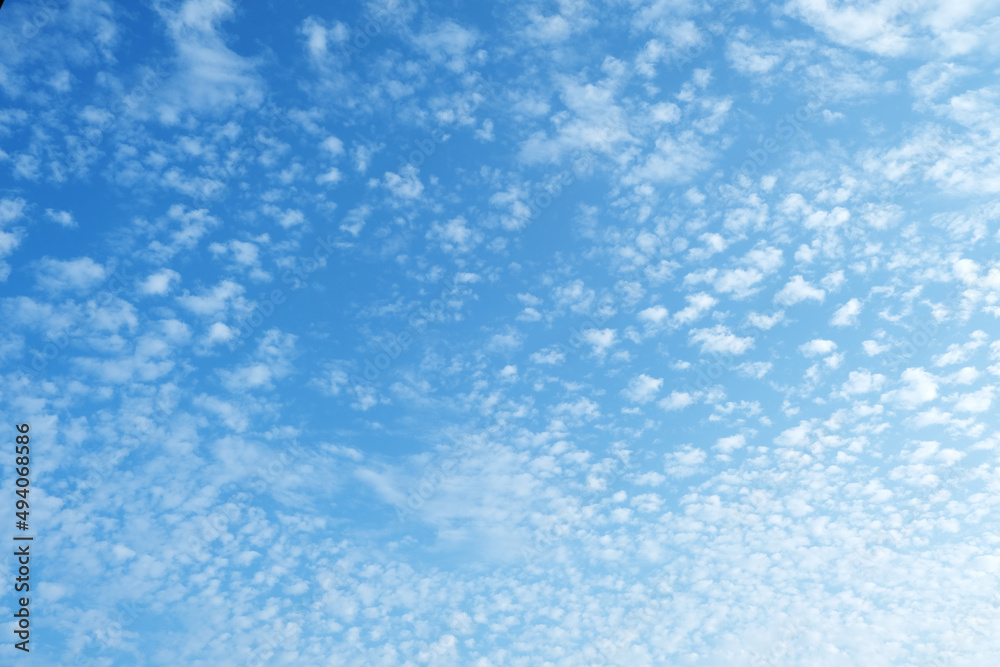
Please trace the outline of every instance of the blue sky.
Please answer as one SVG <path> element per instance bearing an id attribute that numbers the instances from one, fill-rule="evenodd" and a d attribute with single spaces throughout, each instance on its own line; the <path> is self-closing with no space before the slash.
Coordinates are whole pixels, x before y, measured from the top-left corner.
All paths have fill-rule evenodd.
<path id="1" fill-rule="evenodd" d="M 0 14 L 0 408 L 8 425 L 29 422 L 32 435 L 32 655 L 37 665 L 843 666 L 985 665 L 1000 659 L 997 521 L 1000 274 L 1000 61 L 997 0 L 735 3 L 567 0 L 484 4 L 383 0 L 351 3 L 115 2 L 103 0 L 8 1 Z M 6 463 L 0 492 L 13 509 L 15 480 Z M 10 619 L 16 600 L 8 585 L 0 603 Z M 13 656 L 13 623 L 5 622 L 5 655 Z"/>

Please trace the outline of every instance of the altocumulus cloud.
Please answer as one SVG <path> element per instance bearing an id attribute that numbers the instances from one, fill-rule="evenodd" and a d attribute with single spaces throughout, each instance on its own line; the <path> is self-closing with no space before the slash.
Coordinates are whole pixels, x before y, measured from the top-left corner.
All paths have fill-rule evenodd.
<path id="1" fill-rule="evenodd" d="M 0 23 L 0 172 L 0 408 L 9 424 L 30 424 L 30 532 L 34 532 L 28 644 L 38 665 L 553 665 L 1000 665 L 995 619 L 999 499 L 988 491 L 998 469 L 1000 242 L 1000 101 L 994 81 L 997 3 L 784 2 L 762 11 L 714 3 L 513 1 L 488 7 L 407 0 L 281 4 L 188 0 L 154 3 L 6 3 Z M 23 630 L 7 615 L 7 642 Z"/>

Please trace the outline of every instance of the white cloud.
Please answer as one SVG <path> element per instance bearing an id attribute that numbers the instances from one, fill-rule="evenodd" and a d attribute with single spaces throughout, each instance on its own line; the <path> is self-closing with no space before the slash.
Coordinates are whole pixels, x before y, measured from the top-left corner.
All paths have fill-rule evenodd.
<path id="1" fill-rule="evenodd" d="M 550 348 L 533 353 L 530 358 L 533 363 L 544 365 L 556 365 L 562 363 L 565 359 L 565 354 L 554 348 Z"/>
<path id="2" fill-rule="evenodd" d="M 964 362 L 977 350 L 985 344 L 989 337 L 985 332 L 977 330 L 970 335 L 971 341 L 964 343 L 958 343 L 950 344 L 945 353 L 933 357 L 934 365 L 938 367 L 946 366 Z"/>
<path id="3" fill-rule="evenodd" d="M 178 225 L 177 229 L 169 234 L 169 241 L 165 243 L 158 239 L 151 240 L 148 245 L 147 257 L 152 261 L 158 264 L 163 264 L 179 252 L 188 251 L 196 247 L 198 243 L 211 229 L 220 225 L 220 220 L 209 214 L 206 209 L 198 209 L 190 210 L 178 203 L 168 208 L 166 224 L 171 226 Z"/>
<path id="4" fill-rule="evenodd" d="M 862 49 L 883 56 L 898 56 L 907 51 L 911 44 L 907 16 L 900 16 L 903 6 L 898 3 L 883 2 L 860 5 L 846 4 L 842 5 L 808 0 L 792 0 L 784 8 L 786 12 L 801 19 L 822 33 L 829 39 L 841 45 Z"/>
<path id="5" fill-rule="evenodd" d="M 484 120 L 481 128 L 476 130 L 475 136 L 482 141 L 487 142 L 491 142 L 495 140 L 494 129 L 494 125 L 491 119 Z"/>
<path id="6" fill-rule="evenodd" d="M 699 236 L 699 240 L 703 242 L 704 246 L 689 249 L 687 254 L 691 261 L 703 261 L 718 253 L 724 251 L 728 245 L 728 241 L 721 235 L 717 233 L 704 233 Z"/>
<path id="7" fill-rule="evenodd" d="M 367 218 L 372 214 L 372 207 L 368 205 L 360 205 L 350 210 L 344 218 L 344 222 L 340 225 L 340 229 L 356 237 L 361 231 L 367 223 Z"/>
<path id="8" fill-rule="evenodd" d="M 224 312 L 232 303 L 237 302 L 245 290 L 241 285 L 229 280 L 223 280 L 213 288 L 209 290 L 203 290 L 201 295 L 192 295 L 187 291 L 176 299 L 182 306 L 199 315 L 206 316 L 217 316 Z"/>
<path id="9" fill-rule="evenodd" d="M 2 198 L 0 201 L 0 228 L 10 223 L 21 219 L 24 215 L 24 211 L 27 204 L 26 200 L 19 198 Z"/>
<path id="10" fill-rule="evenodd" d="M 744 446 L 746 442 L 745 436 L 741 434 L 725 437 L 718 439 L 715 448 L 720 450 L 724 453 L 729 453 Z"/>
<path id="11" fill-rule="evenodd" d="M 986 386 L 974 392 L 967 394 L 961 395 L 955 405 L 955 411 L 962 412 L 980 413 L 989 410 L 996 391 L 995 386 Z"/>
<path id="12" fill-rule="evenodd" d="M 850 326 L 857 323 L 859 315 L 861 311 L 861 302 L 856 298 L 852 298 L 835 312 L 829 323 L 834 326 Z"/>
<path id="13" fill-rule="evenodd" d="M 634 168 L 623 180 L 628 186 L 646 182 L 672 184 L 676 185 L 689 182 L 700 172 L 708 168 L 711 162 L 712 152 L 694 133 L 689 131 L 675 137 L 665 133 L 656 139 L 654 151 L 650 152 L 641 165 Z"/>
<path id="14" fill-rule="evenodd" d="M 352 150 L 353 165 L 356 171 L 362 174 L 366 173 L 370 165 L 375 154 L 385 146 L 381 145 L 372 145 L 360 144 L 354 146 Z"/>
<path id="15" fill-rule="evenodd" d="M 665 307 L 657 305 L 645 309 L 639 312 L 637 317 L 640 321 L 651 324 L 658 324 L 664 321 L 670 313 Z"/>
<path id="16" fill-rule="evenodd" d="M 862 371 L 850 371 L 848 380 L 842 385 L 841 391 L 841 395 L 846 397 L 858 394 L 866 393 L 880 390 L 886 378 L 882 375 L 864 370 Z"/>
<path id="17" fill-rule="evenodd" d="M 516 319 L 520 321 L 533 322 L 541 321 L 542 317 L 540 312 L 534 308 L 530 307 L 525 307 L 518 315 Z"/>
<path id="18" fill-rule="evenodd" d="M 591 345 L 595 355 L 602 356 L 616 343 L 616 332 L 614 329 L 607 328 L 603 329 L 587 329 L 582 334 L 584 341 Z"/>
<path id="19" fill-rule="evenodd" d="M 745 362 L 736 367 L 737 369 L 742 375 L 756 379 L 763 378 L 773 368 L 773 364 L 770 362 L 761 362 Z"/>
<path id="20" fill-rule="evenodd" d="M 217 113 L 235 105 L 258 106 L 263 99 L 261 84 L 254 71 L 255 63 L 231 50 L 226 44 L 219 26 L 234 15 L 235 6 L 227 0 L 187 0 L 178 7 L 155 6 L 165 22 L 176 53 L 177 70 L 173 78 L 159 90 L 161 105 L 158 111 L 162 120 L 170 124 L 178 123 L 184 110 L 192 109 L 205 113 Z"/>
<path id="21" fill-rule="evenodd" d="M 332 167 L 316 177 L 316 183 L 322 185 L 334 185 L 340 182 L 344 178 L 342 173 L 337 167 Z"/>
<path id="22" fill-rule="evenodd" d="M 776 271 L 784 262 L 782 249 L 775 247 L 765 246 L 750 250 L 742 260 L 753 265 L 766 274 L 770 274 Z"/>
<path id="23" fill-rule="evenodd" d="M 828 354 L 838 348 L 834 341 L 823 339 L 814 339 L 799 346 L 800 352 L 808 357 Z"/>
<path id="24" fill-rule="evenodd" d="M 583 314 L 588 313 L 595 297 L 595 291 L 586 287 L 582 280 L 577 279 L 568 282 L 564 285 L 557 286 L 553 291 L 553 296 L 557 304 L 561 308 L 567 308 L 573 312 Z"/>
<path id="25" fill-rule="evenodd" d="M 163 295 L 169 292 L 172 283 L 180 280 L 180 274 L 170 269 L 164 269 L 149 276 L 139 284 L 139 288 L 142 293 L 149 295 Z"/>
<path id="26" fill-rule="evenodd" d="M 286 229 L 301 225 L 305 222 L 305 217 L 302 211 L 297 209 L 283 209 L 271 204 L 266 204 L 262 207 L 262 211 L 266 214 L 274 217 L 280 226 Z"/>
<path id="27" fill-rule="evenodd" d="M 838 269 L 823 277 L 820 282 L 823 288 L 830 291 L 836 291 L 847 281 L 843 270 Z"/>
<path id="28" fill-rule="evenodd" d="M 934 399 L 938 396 L 938 386 L 936 377 L 921 367 L 905 369 L 900 377 L 905 386 L 885 393 L 881 396 L 882 401 L 898 405 L 906 409 L 914 409 L 918 406 Z"/>
<path id="29" fill-rule="evenodd" d="M 889 350 L 890 346 L 885 344 L 881 344 L 874 340 L 865 340 L 862 345 L 865 353 L 869 356 L 876 356 Z"/>
<path id="30" fill-rule="evenodd" d="M 764 330 L 768 330 L 772 328 L 777 324 L 784 320 L 784 311 L 779 310 L 770 315 L 766 315 L 755 312 L 750 312 L 747 316 L 747 325 Z"/>
<path id="31" fill-rule="evenodd" d="M 270 329 L 264 332 L 249 362 L 230 370 L 223 369 L 219 371 L 223 383 L 229 391 L 236 393 L 254 389 L 273 387 L 273 381 L 287 376 L 293 371 L 292 360 L 296 353 L 296 336 L 282 332 L 277 329 Z"/>
<path id="32" fill-rule="evenodd" d="M 677 312 L 673 316 L 673 324 L 680 326 L 692 323 L 709 311 L 718 303 L 717 299 L 706 293 L 698 293 L 685 297 L 689 305 Z"/>
<path id="33" fill-rule="evenodd" d="M 195 400 L 198 406 L 218 416 L 226 426 L 228 428 L 237 433 L 242 433 L 250 426 L 250 419 L 246 412 L 236 405 L 213 396 L 201 394 Z"/>
<path id="34" fill-rule="evenodd" d="M 658 402 L 659 407 L 668 411 L 680 410 L 692 405 L 695 401 L 695 397 L 690 393 L 674 390 L 671 394 Z"/>
<path id="35" fill-rule="evenodd" d="M 504 332 L 494 334 L 485 345 L 486 350 L 493 352 L 509 353 L 520 348 L 523 342 L 523 338 L 516 329 L 508 327 Z"/>
<path id="36" fill-rule="evenodd" d="M 658 486 L 663 484 L 666 480 L 665 476 L 654 471 L 650 471 L 635 477 L 634 481 L 636 485 L 643 486 Z M 653 508 L 644 511 L 655 511 L 663 503 L 656 503 L 654 508 L 654 503 L 649 503 L 648 508 Z M 638 496 L 632 499 L 632 504 L 639 504 L 643 502 L 641 499 L 645 496 Z"/>
<path id="37" fill-rule="evenodd" d="M 465 217 L 459 216 L 443 223 L 437 222 L 433 223 L 427 234 L 427 238 L 439 242 L 443 251 L 451 253 L 469 253 L 477 244 L 481 242 L 483 237 L 482 233 L 468 225 Z"/>
<path id="38" fill-rule="evenodd" d="M 83 257 L 72 260 L 61 260 L 45 257 L 37 262 L 36 275 L 36 280 L 39 287 L 47 292 L 58 293 L 69 290 L 80 292 L 87 292 L 103 281 L 107 275 L 107 269 L 89 257 Z"/>
<path id="39" fill-rule="evenodd" d="M 774 443 L 780 446 L 789 447 L 801 447 L 809 444 L 812 427 L 809 422 L 803 421 L 796 426 L 786 429 L 774 438 Z"/>
<path id="40" fill-rule="evenodd" d="M 338 157 L 344 154 L 345 151 L 343 142 L 338 138 L 332 135 L 324 139 L 320 144 L 320 148 L 322 149 L 332 157 Z"/>
<path id="41" fill-rule="evenodd" d="M 424 187 L 419 178 L 418 173 L 418 169 L 414 165 L 407 164 L 401 169 L 399 173 L 389 172 L 385 173 L 383 183 L 385 187 L 389 189 L 393 196 L 401 200 L 412 200 L 420 197 L 424 190 Z"/>
<path id="42" fill-rule="evenodd" d="M 663 383 L 662 378 L 654 378 L 645 374 L 641 374 L 630 380 L 628 387 L 621 392 L 632 402 L 642 404 L 647 403 L 654 399 L 656 395 Z"/>
<path id="43" fill-rule="evenodd" d="M 78 227 L 78 223 L 70 212 L 48 208 L 45 212 L 47 217 L 54 222 L 66 228 L 74 228 Z"/>
<path id="44" fill-rule="evenodd" d="M 744 353 L 753 346 L 753 339 L 749 337 L 739 337 L 731 333 L 729 329 L 721 324 L 713 327 L 693 330 L 690 335 L 691 342 L 701 344 L 701 353 L 706 354 L 739 355 Z"/>
<path id="45" fill-rule="evenodd" d="M 306 49 L 313 61 L 318 64 L 322 64 L 327 59 L 331 42 L 341 45 L 348 41 L 351 33 L 347 25 L 335 20 L 330 28 L 325 27 L 324 22 L 321 18 L 310 16 L 304 20 L 299 28 L 299 32 L 306 38 Z"/>
<path id="46" fill-rule="evenodd" d="M 835 207 L 832 211 L 828 212 L 820 210 L 815 211 L 807 216 L 803 222 L 804 226 L 808 229 L 830 229 L 838 227 L 849 220 L 851 216 L 849 211 L 841 207 Z"/>
<path id="47" fill-rule="evenodd" d="M 762 272 L 753 268 L 746 269 L 741 268 L 722 271 L 712 285 L 719 293 L 730 294 L 736 299 L 743 299 L 753 295 L 759 291 L 759 285 L 765 276 Z"/>
<path id="48" fill-rule="evenodd" d="M 542 304 L 542 300 L 539 298 L 529 293 L 519 293 L 516 295 L 519 301 L 527 306 L 537 306 Z"/>
<path id="49" fill-rule="evenodd" d="M 665 460 L 664 469 L 667 474 L 673 477 L 682 478 L 691 476 L 699 472 L 707 458 L 707 455 L 704 450 L 688 445 L 682 445 L 680 448 L 665 455 Z"/>
<path id="50" fill-rule="evenodd" d="M 966 385 L 971 384 L 977 380 L 981 374 L 979 370 L 973 367 L 965 367 L 941 379 L 943 382 L 951 384 L 961 384 Z"/>
<path id="51" fill-rule="evenodd" d="M 553 408 L 553 412 L 558 415 L 569 416 L 580 419 L 593 419 L 600 416 L 599 406 L 593 401 L 585 397 L 581 397 L 573 402 L 564 402 L 557 405 Z"/>
<path id="52" fill-rule="evenodd" d="M 976 262 L 970 259 L 964 258 L 955 261 L 952 266 L 954 275 L 961 281 L 968 285 L 974 283 L 978 279 L 980 267 Z"/>
<path id="53" fill-rule="evenodd" d="M 834 353 L 824 358 L 824 362 L 826 366 L 832 369 L 838 368 L 843 361 L 845 357 L 844 353 Z"/>
<path id="54" fill-rule="evenodd" d="M 575 77 L 563 77 L 559 85 L 560 96 L 567 109 L 566 117 L 557 125 L 554 136 L 550 137 L 547 131 L 541 128 L 531 134 L 521 143 L 520 158 L 527 163 L 549 162 L 554 163 L 561 161 L 569 154 L 588 156 L 598 152 L 610 156 L 622 148 L 623 144 L 635 140 L 629 130 L 626 112 L 618 103 L 618 82 L 624 74 L 623 63 L 610 56 L 606 61 L 609 76 L 606 80 L 593 83 L 582 81 Z"/>
<path id="55" fill-rule="evenodd" d="M 726 53 L 728 59 L 736 70 L 746 75 L 756 75 L 765 74 L 773 69 L 782 61 L 783 57 L 780 51 L 776 49 L 766 50 L 758 46 L 747 43 L 746 29 L 742 29 L 736 38 L 728 41 Z"/>
<path id="56" fill-rule="evenodd" d="M 413 39 L 414 43 L 429 56 L 432 62 L 442 65 L 456 73 L 462 73 L 467 69 L 470 50 L 474 47 L 478 39 L 475 32 L 459 25 L 453 21 L 447 20 L 435 25 L 432 30 L 416 35 Z"/>
<path id="57" fill-rule="evenodd" d="M 780 304 L 786 306 L 790 306 L 806 300 L 811 300 L 822 302 L 825 297 L 825 291 L 812 285 L 800 275 L 795 275 L 790 280 L 778 293 L 775 297 L 775 301 Z"/>
<path id="58" fill-rule="evenodd" d="M 215 322 L 210 327 L 207 336 L 207 341 L 210 346 L 218 343 L 227 342 L 233 339 L 237 332 L 232 328 L 221 322 Z"/>

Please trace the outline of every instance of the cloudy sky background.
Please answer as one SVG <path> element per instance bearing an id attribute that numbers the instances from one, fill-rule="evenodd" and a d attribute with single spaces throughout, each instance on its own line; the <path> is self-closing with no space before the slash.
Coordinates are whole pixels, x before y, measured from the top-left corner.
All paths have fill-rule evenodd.
<path id="1" fill-rule="evenodd" d="M 111 2 L 107 0 L 8 1 L 0 14 L 0 404 L 10 444 L 15 423 L 31 423 L 34 665 L 696 665 L 986 665 L 1000 661 L 998 399 L 1000 298 L 1000 2 L 993 0 L 736 3 L 639 0 L 467 3 L 384 0 L 354 3 Z M 2 538 L 13 533 L 13 476 L 4 462 Z M 4 655 L 13 655 L 13 623 L 5 622 Z M 0 604 L 9 619 L 15 598 L 8 585 Z"/>

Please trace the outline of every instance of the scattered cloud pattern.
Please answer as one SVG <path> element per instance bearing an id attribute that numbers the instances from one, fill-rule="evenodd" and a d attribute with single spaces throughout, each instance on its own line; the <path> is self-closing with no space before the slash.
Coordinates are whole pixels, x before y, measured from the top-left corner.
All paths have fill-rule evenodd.
<path id="1" fill-rule="evenodd" d="M 998 533 L 1000 336 L 1000 85 L 996 82 L 1000 5 L 995 0 L 742 3 L 586 0 L 484 4 L 402 0 L 283 4 L 201 0 L 131 5 L 110 0 L 7 3 L 0 14 L 0 403 L 11 443 L 14 423 L 30 422 L 33 446 L 32 516 L 42 560 L 31 581 L 34 658 L 44 665 L 814 666 L 992 665 L 1000 662 Z M 11 642 L 13 592 L 0 599 Z M 15 490 L 5 459 L 2 503 Z"/>

